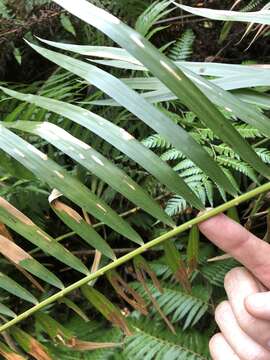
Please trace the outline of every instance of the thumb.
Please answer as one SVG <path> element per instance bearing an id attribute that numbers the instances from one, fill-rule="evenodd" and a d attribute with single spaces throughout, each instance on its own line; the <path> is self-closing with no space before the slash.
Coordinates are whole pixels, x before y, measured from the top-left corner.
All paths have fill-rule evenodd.
<path id="1" fill-rule="evenodd" d="M 246 309 L 250 314 L 251 315 L 257 318 L 265 320 L 270 320 L 270 292 L 260 292 L 248 296 L 245 300 L 245 305 Z"/>

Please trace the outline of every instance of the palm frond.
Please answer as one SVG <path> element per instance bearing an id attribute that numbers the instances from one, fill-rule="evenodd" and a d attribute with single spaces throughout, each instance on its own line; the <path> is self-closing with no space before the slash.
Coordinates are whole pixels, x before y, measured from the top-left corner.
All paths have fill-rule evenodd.
<path id="1" fill-rule="evenodd" d="M 102 31 L 124 48 L 158 78 L 159 82 L 176 96 L 185 115 L 171 115 L 169 111 L 154 106 L 119 78 L 92 64 L 31 43 L 31 47 L 48 59 L 65 69 L 63 77 L 59 76 L 53 86 L 38 92 L 30 90 L 23 92 L 0 87 L 6 95 L 21 101 L 23 105 L 16 105 L 8 118 L 0 123 L 0 149 L 27 169 L 51 190 L 58 189 L 58 196 L 65 196 L 65 200 L 56 203 L 54 195 L 50 196 L 51 205 L 55 207 L 64 223 L 84 239 L 91 235 L 100 247 L 91 240 L 91 245 L 108 257 L 110 248 L 105 248 L 106 226 L 114 229 L 113 233 L 135 242 L 139 247 L 114 261 L 106 260 L 105 266 L 91 274 L 86 265 L 51 236 L 5 200 L 0 201 L 0 220 L 20 236 L 19 240 L 26 239 L 47 254 L 52 256 L 84 276 L 69 285 L 64 284 L 50 271 L 39 261 L 30 256 L 17 242 L 0 235 L 4 245 L 0 250 L 11 261 L 40 277 L 48 287 L 49 291 L 55 291 L 49 284 L 63 288 L 60 292 L 39 297 L 40 302 L 2 326 L 1 330 L 6 329 L 80 287 L 88 300 L 110 321 L 119 326 L 119 319 L 126 324 L 125 319 L 120 309 L 107 300 L 105 295 L 86 284 L 131 259 L 189 229 L 204 219 L 216 214 L 216 209 L 176 227 L 164 210 L 133 176 L 133 172 L 124 163 L 132 160 L 145 169 L 144 176 L 152 175 L 164 186 L 179 197 L 178 208 L 188 206 L 203 210 L 206 201 L 213 203 L 213 185 L 217 184 L 224 197 L 228 194 L 236 195 L 236 187 L 225 167 L 240 171 L 257 183 L 257 172 L 263 178 L 269 178 L 269 169 L 262 158 L 268 162 L 268 152 L 254 148 L 235 127 L 236 116 L 226 116 L 181 69 L 139 34 L 105 11 L 84 0 L 73 2 L 66 0 L 54 0 L 73 14 Z M 181 333 L 168 344 L 170 335 L 160 338 L 138 323 L 132 326 L 135 336 L 127 339 L 127 343 L 123 356 L 136 359 L 148 355 L 148 359 L 161 357 L 166 353 L 170 358 L 205 359 L 205 349 L 194 352 L 194 339 Z M 188 294 L 178 287 L 164 284 L 164 294 L 153 293 L 166 316 L 172 317 L 175 323 L 183 320 L 184 328 L 195 325 L 207 310 L 210 291 L 194 286 L 194 293 Z M 73 103 L 78 99 L 70 94 L 81 90 L 86 90 L 90 83 L 117 102 L 136 119 L 132 134 L 113 122 Z M 137 206 L 135 210 L 146 211 L 150 217 L 162 223 L 156 238 L 143 245 L 139 229 L 133 228 L 128 220 L 116 212 L 114 205 L 119 199 L 126 204 L 127 210 L 131 201 Z M 243 107 L 233 95 L 192 73 L 192 77 L 215 96 L 219 106 L 225 107 L 225 98 L 239 112 Z M 270 185 L 266 183 L 258 188 L 242 195 L 219 207 L 218 213 L 268 190 Z M 146 147 L 163 151 L 175 149 L 184 156 L 170 166 Z M 248 108 L 246 115 L 253 128 L 267 129 L 264 115 L 253 111 Z M 103 189 L 109 187 L 117 191 L 116 200 L 109 205 L 101 196 Z M 139 130 L 141 126 L 152 129 L 154 135 L 142 144 Z M 105 155 L 98 152 L 92 146 L 104 140 L 110 144 Z M 83 181 L 76 171 L 82 166 L 93 182 Z M 199 129 L 205 129 L 205 138 L 198 143 L 193 135 Z M 208 140 L 211 135 L 223 155 L 216 155 Z M 84 128 L 94 133 L 82 139 L 77 135 Z M 102 224 L 104 238 L 93 229 Z M 64 49 L 66 45 L 45 41 L 47 44 Z M 117 157 L 110 156 L 111 144 L 117 151 Z M 70 84 L 62 91 L 63 80 Z M 86 106 L 93 107 L 87 96 Z M 228 104 L 227 113 L 233 111 Z M 95 144 L 96 135 L 101 138 Z M 58 149 L 55 154 L 52 145 Z M 67 72 L 73 73 L 70 79 Z M 169 231 L 166 225 L 173 226 Z M 207 133 L 209 127 L 213 134 Z M 39 312 L 35 318 L 41 317 Z"/>

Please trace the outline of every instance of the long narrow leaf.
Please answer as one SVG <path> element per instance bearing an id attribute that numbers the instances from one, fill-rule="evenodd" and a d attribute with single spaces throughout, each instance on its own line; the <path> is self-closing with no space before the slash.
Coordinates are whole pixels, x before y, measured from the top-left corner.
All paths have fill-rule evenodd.
<path id="1" fill-rule="evenodd" d="M 144 190 L 134 181 L 105 157 L 97 151 L 92 148 L 87 144 L 76 138 L 58 126 L 48 122 L 38 123 L 40 122 L 18 121 L 8 125 L 13 128 L 32 133 L 41 137 L 72 158 L 112 187 L 134 203 L 154 217 L 169 225 L 174 225 L 172 220 L 165 213 L 157 203 L 150 197 L 148 193 Z"/>
<path id="2" fill-rule="evenodd" d="M 38 303 L 37 299 L 28 291 L 25 289 L 15 281 L 6 275 L 2 273 L 0 273 L 0 287 L 10 293 L 18 297 L 34 304 Z"/>
<path id="3" fill-rule="evenodd" d="M 10 317 L 15 318 L 17 315 L 10 309 L 5 305 L 1 303 L 0 304 L 0 314 Z"/>
<path id="4" fill-rule="evenodd" d="M 103 32 L 134 56 L 140 61 L 176 95 L 180 98 L 183 103 L 191 110 L 225 142 L 238 152 L 240 156 L 261 173 L 270 177 L 270 171 L 266 165 L 261 161 L 255 152 L 247 142 L 240 135 L 231 124 L 200 90 L 188 78 L 179 68 L 165 56 L 158 51 L 152 44 L 136 32 L 123 23 L 118 19 L 105 11 L 89 3 L 85 0 L 79 0 L 75 3 L 65 0 L 53 0 L 58 4 L 62 6 L 74 15 L 85 21 Z M 171 142 L 175 147 L 175 141 Z M 219 181 L 221 175 L 219 173 Z M 178 129 L 178 136 L 180 134 Z"/>
<path id="5" fill-rule="evenodd" d="M 148 71 L 148 70 L 143 64 L 130 54 L 125 49 L 114 47 L 79 45 L 49 41 L 41 38 L 37 38 L 44 42 L 60 49 L 76 53 L 82 55 L 115 60 L 119 61 L 118 65 L 122 68 L 125 69 Z M 267 70 L 259 65 L 242 65 L 208 62 L 193 62 L 177 61 L 174 62 L 177 66 L 186 68 L 200 75 L 220 77 L 226 77 L 234 75 L 247 74 L 245 75 L 267 74 Z M 105 60 L 101 62 L 97 61 L 97 63 L 110 66 L 116 66 L 118 62 L 112 62 L 109 60 Z M 128 68 L 133 65 L 137 68 Z"/>
<path id="6" fill-rule="evenodd" d="M 107 141 L 139 164 L 155 177 L 163 184 L 167 186 L 171 191 L 182 195 L 188 201 L 197 208 L 204 208 L 201 202 L 181 178 L 170 167 L 151 151 L 144 146 L 125 130 L 117 126 L 111 122 L 87 110 L 77 106 L 52 99 L 28 94 L 24 94 L 1 87 L 2 91 L 11 96 L 23 101 L 27 101 L 30 103 L 56 113 L 73 121 L 88 129 Z"/>
<path id="7" fill-rule="evenodd" d="M 71 253 L 60 244 L 58 243 L 51 237 L 45 232 L 37 226 L 27 217 L 4 199 L 0 197 L 0 220 L 16 232 L 32 243 L 37 246 L 45 252 L 56 258 L 60 261 L 73 268 L 83 273 L 88 273 L 87 269 L 80 260 Z"/>
<path id="8" fill-rule="evenodd" d="M 181 5 L 173 1 L 174 4 L 184 10 L 193 14 L 209 18 L 215 20 L 232 21 L 249 22 L 267 25 L 270 25 L 270 10 L 262 10 L 254 12 L 243 12 L 223 10 L 214 10 L 206 8 L 197 8 Z"/>
<path id="9" fill-rule="evenodd" d="M 100 235 L 80 216 L 75 210 L 63 203 L 57 199 L 54 199 L 51 203 L 51 207 L 60 218 L 68 227 L 74 231 L 83 239 L 89 244 L 106 256 L 114 260 L 116 258 L 112 249 Z"/>
<path id="10" fill-rule="evenodd" d="M 229 192 L 233 194 L 235 193 L 233 186 L 223 172 L 209 155 L 188 133 L 175 123 L 163 113 L 143 99 L 140 95 L 130 89 L 122 82 L 113 76 L 94 66 L 59 53 L 31 44 L 35 50 L 50 60 L 83 78 L 98 87 L 117 101 L 160 134 L 177 148 L 181 151 L 200 167 L 213 179 Z"/>
<path id="11" fill-rule="evenodd" d="M 226 79 L 224 79 L 224 83 L 222 83 L 222 79 L 218 79 L 218 82 L 207 80 L 192 72 L 186 69 L 184 70 L 188 76 L 189 76 L 212 102 L 232 113 L 240 119 L 255 127 L 260 131 L 267 136 L 270 136 L 270 123 L 268 118 L 254 107 L 245 103 L 229 92 L 225 90 L 226 86 Z M 165 101 L 177 98 L 172 93 L 161 84 L 157 84 L 157 79 L 147 78 L 145 82 L 142 77 L 138 79 L 134 79 L 134 82 L 128 81 L 131 85 L 142 89 L 145 85 L 151 87 L 158 89 L 152 92 L 148 92 L 142 95 L 150 102 L 156 102 Z M 112 104 L 110 99 L 107 103 L 101 100 L 95 104 L 109 104 L 110 100 L 110 105 L 116 105 L 116 103 Z M 270 80 L 267 81 L 270 85 Z M 221 87 L 217 85 L 223 85 Z"/>
<path id="12" fill-rule="evenodd" d="M 17 160 L 30 170 L 37 176 L 49 184 L 52 188 L 56 188 L 81 207 L 84 208 L 113 229 L 134 241 L 140 244 L 142 243 L 140 236 L 132 229 L 130 225 L 126 222 L 118 215 L 103 201 L 91 192 L 75 178 L 69 175 L 67 171 L 50 159 L 43 153 L 4 127 L 0 123 L 0 148 Z"/>
<path id="13" fill-rule="evenodd" d="M 62 6 L 74 15 L 99 29 L 124 48 L 150 69 L 152 73 L 162 81 L 171 91 L 177 95 L 186 106 L 191 110 L 225 142 L 238 152 L 240 156 L 255 168 L 259 172 L 270 177 L 270 170 L 259 158 L 248 143 L 239 134 L 231 124 L 197 87 L 188 79 L 182 71 L 165 56 L 158 51 L 154 46 L 135 31 L 124 24 L 118 19 L 99 8 L 89 3 L 85 0 L 78 0 L 74 3 L 66 0 L 55 0 L 55 2 Z"/>
<path id="14" fill-rule="evenodd" d="M 40 263 L 33 258 L 26 252 L 17 245 L 12 241 L 0 235 L 0 253 L 8 259 L 15 264 L 20 266 L 29 272 L 43 280 L 48 283 L 59 288 L 63 288 L 63 285 L 59 279 L 51 272 Z M 13 293 L 16 292 L 16 296 L 18 296 L 20 289 L 16 284 L 11 281 L 8 283 L 8 279 L 2 276 L 1 281 L 1 287 L 6 287 L 4 288 L 10 292 L 13 290 L 9 287 L 14 285 Z M 26 292 L 21 292 L 21 296 L 27 296 Z M 29 294 L 27 298 L 29 302 L 31 298 Z M 32 296 L 32 302 L 35 300 Z"/>

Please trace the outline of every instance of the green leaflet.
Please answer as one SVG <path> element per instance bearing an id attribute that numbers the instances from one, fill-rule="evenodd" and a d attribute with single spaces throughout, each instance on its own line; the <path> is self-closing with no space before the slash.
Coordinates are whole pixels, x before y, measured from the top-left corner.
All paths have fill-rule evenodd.
<path id="1" fill-rule="evenodd" d="M 31 303 L 36 304 L 38 303 L 38 301 L 30 292 L 25 289 L 15 281 L 9 277 L 2 273 L 0 273 L 0 288 L 1 288 L 14 295 Z M 15 313 L 12 312 L 7 308 L 2 304 L 0 306 L 0 313 L 2 313 L 1 310 L 4 311 L 9 312 L 10 314 L 9 316 L 15 317 L 16 316 L 11 315 Z"/>
<path id="2" fill-rule="evenodd" d="M 0 148 L 13 157 L 30 170 L 38 177 L 48 183 L 52 188 L 56 188 L 70 199 L 116 231 L 122 234 L 137 243 L 141 244 L 142 241 L 139 235 L 132 229 L 130 225 L 126 222 L 117 214 L 104 202 L 91 192 L 75 178 L 69 175 L 67 171 L 50 159 L 43 153 L 4 127 L 0 123 Z M 87 272 L 85 267 L 82 272 Z"/>
<path id="3" fill-rule="evenodd" d="M 11 310 L 6 306 L 4 304 L 0 303 L 0 314 L 10 317 L 15 318 L 17 315 Z"/>
<path id="4" fill-rule="evenodd" d="M 177 125 L 163 113 L 143 99 L 140 95 L 130 89 L 123 83 L 115 77 L 96 67 L 81 61 L 77 60 L 65 55 L 31 44 L 35 50 L 50 60 L 90 82 L 112 97 L 152 128 L 159 133 L 200 167 L 213 179 L 229 192 L 235 194 L 234 188 L 223 172 L 211 157 L 187 132 Z"/>
<path id="5" fill-rule="evenodd" d="M 106 242 L 93 228 L 93 227 L 86 222 L 77 212 L 70 207 L 61 202 L 57 200 L 51 201 L 51 207 L 63 222 L 89 244 L 95 249 L 99 251 L 110 259 L 115 260 L 116 258 L 114 253 L 110 246 Z"/>
<path id="6" fill-rule="evenodd" d="M 31 172 L 14 159 L 1 150 L 0 151 L 0 168 L 4 169 L 7 173 L 17 178 L 31 180 L 32 180 L 36 177 Z"/>
<path id="7" fill-rule="evenodd" d="M 37 226 L 28 218 L 5 200 L 2 198 L 0 198 L 0 220 L 16 232 L 47 253 L 56 258 L 60 261 L 73 268 L 83 273 L 87 274 L 88 270 L 81 261 L 41 229 Z M 61 283 L 59 287 L 62 287 Z"/>
<path id="8" fill-rule="evenodd" d="M 37 321 L 41 326 L 43 330 L 51 339 L 55 341 L 59 336 L 64 339 L 62 340 L 67 340 L 73 337 L 74 336 L 73 332 L 68 329 L 52 318 L 51 316 L 44 312 L 38 312 L 35 314 L 35 318 Z"/>
<path id="9" fill-rule="evenodd" d="M 62 297 L 64 298 L 59 299 L 58 303 L 63 304 L 64 304 L 75 313 L 80 317 L 86 322 L 90 321 L 90 319 L 89 318 L 81 308 L 80 306 L 79 306 L 70 299 L 66 297 Z"/>
<path id="10" fill-rule="evenodd" d="M 264 109 L 269 110 L 270 108 L 270 96 L 267 94 L 261 93 L 254 90 L 248 89 L 245 89 L 241 90 L 234 90 L 233 93 L 235 95 L 243 101 L 246 102 L 256 105 L 261 108 Z"/>
<path id="11" fill-rule="evenodd" d="M 225 90 L 227 86 L 230 88 L 229 81 L 228 79 L 220 79 L 212 81 L 207 80 L 193 73 L 186 69 L 182 69 L 186 74 L 204 93 L 212 102 L 232 113 L 243 121 L 257 128 L 259 131 L 267 136 L 270 136 L 270 124 L 269 119 L 254 107 L 242 101 L 236 96 Z M 177 98 L 169 90 L 165 88 L 163 84 L 159 82 L 159 85 L 157 79 L 145 78 L 125 80 L 132 86 L 140 89 L 151 88 L 155 90 L 155 91 L 144 93 L 143 95 L 149 102 L 157 102 L 170 100 Z M 117 105 L 116 102 L 112 103 L 112 100 L 102 100 L 94 102 L 98 105 Z M 264 96 L 264 103 L 267 103 L 268 97 Z M 248 85 L 253 87 L 254 83 L 253 82 Z M 270 81 L 266 79 L 269 84 Z"/>
<path id="12" fill-rule="evenodd" d="M 150 196 L 147 192 L 143 189 L 134 181 L 120 169 L 100 153 L 92 148 L 87 144 L 76 138 L 63 129 L 51 123 L 47 122 L 39 123 L 40 122 L 21 121 L 9 124 L 9 127 L 32 133 L 41 137 L 72 158 L 112 187 L 114 189 L 122 194 L 136 205 L 161 221 L 169 225 L 174 226 L 174 224 L 172 220 Z"/>
<path id="13" fill-rule="evenodd" d="M 130 54 L 125 49 L 114 47 L 99 46 L 79 45 L 49 41 L 41 38 L 37 38 L 41 41 L 60 49 L 69 51 L 86 56 L 90 56 L 95 57 L 115 60 L 119 61 L 118 66 L 124 69 L 147 71 L 149 70 L 143 64 Z M 191 71 L 196 73 L 199 75 L 219 77 L 225 78 L 234 75 L 258 75 L 262 74 L 267 75 L 268 70 L 263 68 L 252 66 L 221 63 L 174 61 L 175 65 L 186 68 Z M 103 65 L 116 66 L 118 62 L 112 62 L 109 60 L 100 61 L 94 61 Z"/>
<path id="14" fill-rule="evenodd" d="M 21 346 L 24 351 L 30 355 L 35 359 L 39 360 L 54 360 L 49 356 L 48 351 L 45 346 L 31 336 L 29 334 L 17 327 L 13 327 L 11 331 L 12 336 L 13 336 L 17 343 Z"/>
<path id="15" fill-rule="evenodd" d="M 190 13 L 201 16 L 209 18 L 215 20 L 234 21 L 247 22 L 262 24 L 266 25 L 270 25 L 270 10 L 264 10 L 253 12 L 242 12 L 234 11 L 218 10 L 214 10 L 206 8 L 202 9 L 190 7 L 189 6 L 181 5 L 173 1 L 172 1 L 175 5 Z"/>
<path id="16" fill-rule="evenodd" d="M 34 275 L 42 279 L 46 282 L 58 288 L 63 289 L 64 287 L 61 281 L 50 271 L 41 264 L 34 259 L 26 252 L 15 243 L 4 236 L 0 235 L 0 253 L 13 263 L 23 268 Z M 7 290 L 12 291 L 8 286 L 6 277 L 2 279 L 2 284 Z M 16 291 L 20 290 L 17 286 Z M 29 295 L 27 300 L 30 301 Z M 32 303 L 34 300 L 32 297 Z M 28 295 L 24 293 L 23 295 Z"/>
<path id="17" fill-rule="evenodd" d="M 188 201 L 197 208 L 201 209 L 204 206 L 182 179 L 164 162 L 156 155 L 145 147 L 130 134 L 128 132 L 105 119 L 87 110 L 74 105 L 39 96 L 19 93 L 2 87 L 0 88 L 7 94 L 21 100 L 26 101 L 63 116 L 77 123 L 93 132 L 110 143 L 139 164 L 160 181 L 161 183 L 166 185 L 171 191 L 181 195 Z"/>
<path id="18" fill-rule="evenodd" d="M 12 359 L 17 360 L 27 360 L 25 359 L 27 358 L 23 357 L 15 352 L 5 344 L 1 342 L 0 343 L 0 353 L 3 357 L 3 359 L 12 360 Z"/>
<path id="19" fill-rule="evenodd" d="M 124 317 L 121 313 L 119 309 L 115 306 L 101 293 L 92 287 L 88 285 L 84 285 L 81 289 L 82 293 L 86 298 L 104 317 L 115 325 L 121 328 L 124 333 L 129 336 L 132 334 L 127 323 Z"/>
<path id="20" fill-rule="evenodd" d="M 62 283 L 52 272 L 47 269 L 40 263 L 34 259 L 32 258 L 28 258 L 19 262 L 19 265 L 22 267 L 30 273 L 36 276 L 45 281 L 45 282 L 50 284 L 61 289 L 65 288 L 64 287 Z"/>
<path id="21" fill-rule="evenodd" d="M 197 266 L 199 257 L 199 249 L 200 235 L 199 231 L 198 226 L 193 226 L 190 231 L 189 233 L 189 237 L 187 249 L 187 257 L 189 268 L 189 273 L 195 270 Z"/>

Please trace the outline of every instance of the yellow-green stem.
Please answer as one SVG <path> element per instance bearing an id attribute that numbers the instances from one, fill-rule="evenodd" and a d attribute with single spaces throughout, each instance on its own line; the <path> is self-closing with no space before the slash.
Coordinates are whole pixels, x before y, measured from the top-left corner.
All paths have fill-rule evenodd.
<path id="1" fill-rule="evenodd" d="M 270 191 L 270 182 L 265 184 L 215 208 L 208 211 L 195 218 L 152 240 L 133 251 L 121 257 L 93 273 L 86 276 L 80 280 L 60 291 L 36 305 L 0 327 L 0 332 L 5 330 L 16 324 L 35 313 L 35 312 L 56 301 L 76 289 L 103 275 L 108 271 L 113 269 L 150 249 L 175 236 L 189 229 L 193 226 L 227 210 L 261 194 L 267 191 Z"/>

